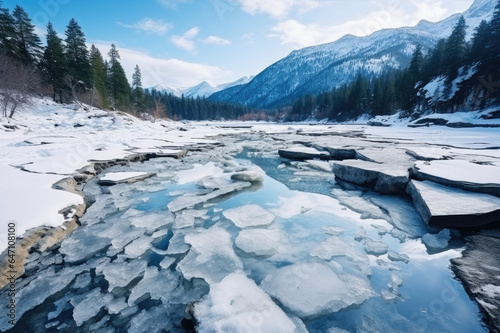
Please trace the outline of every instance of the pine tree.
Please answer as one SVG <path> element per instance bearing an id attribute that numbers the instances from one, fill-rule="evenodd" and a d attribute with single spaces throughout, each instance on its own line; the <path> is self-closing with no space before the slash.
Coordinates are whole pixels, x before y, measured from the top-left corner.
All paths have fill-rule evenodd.
<path id="1" fill-rule="evenodd" d="M 95 99 L 94 96 L 95 92 L 100 98 L 100 104 L 101 108 L 106 109 L 110 107 L 108 96 L 107 85 L 107 72 L 106 65 L 100 52 L 93 43 L 90 50 L 90 60 L 92 76 L 92 86 L 94 94 L 93 95 L 92 102 L 93 104 Z"/>
<path id="2" fill-rule="evenodd" d="M 47 44 L 42 58 L 40 64 L 44 81 L 53 86 L 53 100 L 62 103 L 63 101 L 63 92 L 66 88 L 64 78 L 67 72 L 67 65 L 63 50 L 62 40 L 57 36 L 57 32 L 53 29 L 53 25 L 49 22 L 47 26 L 47 32 L 46 36 Z"/>
<path id="3" fill-rule="evenodd" d="M 126 77 L 125 72 L 119 61 L 120 58 L 119 53 L 114 44 L 112 44 L 111 49 L 108 54 L 110 60 L 108 64 L 108 80 L 110 87 L 111 94 L 113 106 L 114 109 L 119 108 L 128 108 L 130 99 L 130 87 Z"/>
<path id="4" fill-rule="evenodd" d="M 89 53 L 85 43 L 86 41 L 84 34 L 75 19 L 71 19 L 65 32 L 66 37 L 65 54 L 68 67 L 68 73 L 72 84 L 80 88 L 90 87 L 91 79 L 91 69 L 89 59 Z"/>
<path id="5" fill-rule="evenodd" d="M 42 55 L 42 45 L 39 37 L 35 32 L 35 27 L 31 22 L 31 20 L 23 8 L 17 5 L 14 10 L 12 16 L 14 20 L 15 38 L 17 50 L 17 57 L 25 63 L 29 65 L 37 64 Z"/>
<path id="6" fill-rule="evenodd" d="M 446 44 L 445 60 L 446 68 L 446 73 L 450 82 L 458 75 L 458 69 L 465 65 L 467 59 L 468 49 L 466 38 L 466 31 L 467 27 L 466 22 L 462 15 L 459 20 L 455 26 L 449 38 L 447 39 Z"/>
<path id="7" fill-rule="evenodd" d="M 144 94 L 142 86 L 141 72 L 139 67 L 140 66 L 136 65 L 133 76 L 132 77 L 132 101 L 135 107 L 140 108 L 142 108 L 144 103 Z"/>
<path id="8" fill-rule="evenodd" d="M 2 1 L 0 0 L 0 51 L 12 57 L 16 57 L 18 53 L 18 50 L 15 37 L 16 35 L 14 24 L 14 18 L 10 14 L 8 9 L 2 7 Z"/>
<path id="9" fill-rule="evenodd" d="M 472 63 L 480 61 L 484 58 L 485 47 L 489 42 L 490 26 L 484 19 L 480 24 L 475 30 L 473 35 L 471 48 L 470 50 L 469 59 Z"/>

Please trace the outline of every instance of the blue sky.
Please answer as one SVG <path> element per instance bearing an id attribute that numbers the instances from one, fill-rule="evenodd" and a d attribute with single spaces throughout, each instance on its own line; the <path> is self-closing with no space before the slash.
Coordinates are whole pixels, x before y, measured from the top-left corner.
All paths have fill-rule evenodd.
<path id="1" fill-rule="evenodd" d="M 4 0 L 4 6 L 12 10 L 17 3 L 27 11 L 40 34 L 45 35 L 47 21 L 51 21 L 58 32 L 63 35 L 70 18 L 75 18 L 82 28 L 89 43 L 95 43 L 105 55 L 113 42 L 120 52 L 124 69 L 130 78 L 136 63 L 141 67 L 145 88 L 159 83 L 184 87 L 194 85 L 204 80 L 216 84 L 233 81 L 243 76 L 256 75 L 268 66 L 289 54 L 292 50 L 333 41 L 348 33 L 360 36 L 367 35 L 379 29 L 415 25 L 422 19 L 437 21 L 457 12 L 464 12 L 474 0 L 218 0 L 85 0 Z"/>

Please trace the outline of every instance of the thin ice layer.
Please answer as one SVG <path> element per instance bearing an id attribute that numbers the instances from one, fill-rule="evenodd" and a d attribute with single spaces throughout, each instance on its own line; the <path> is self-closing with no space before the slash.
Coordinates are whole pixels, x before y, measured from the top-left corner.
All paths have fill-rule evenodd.
<path id="1" fill-rule="evenodd" d="M 336 312 L 342 309 L 355 304 L 360 304 L 369 298 L 376 295 L 368 280 L 349 274 L 337 275 L 327 264 L 319 263 L 303 263 L 287 266 L 279 269 L 275 272 L 270 274 L 262 281 L 261 286 L 268 294 L 277 299 L 288 309 L 301 318 L 311 318 Z"/>
<path id="2" fill-rule="evenodd" d="M 255 204 L 251 204 L 249 205 L 241 206 L 224 211 L 223 214 L 226 218 L 230 219 L 236 226 L 240 228 L 244 228 L 270 225 L 274 220 L 275 216 L 271 213 L 260 206 Z"/>

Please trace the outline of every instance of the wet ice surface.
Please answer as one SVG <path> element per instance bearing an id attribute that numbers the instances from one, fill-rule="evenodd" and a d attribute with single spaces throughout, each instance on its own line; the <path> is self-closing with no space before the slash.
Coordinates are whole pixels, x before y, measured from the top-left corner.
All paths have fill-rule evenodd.
<path id="1" fill-rule="evenodd" d="M 198 320 L 200 332 L 459 332 L 487 332 L 480 322 L 478 309 L 448 269 L 450 258 L 459 256 L 459 249 L 450 248 L 448 235 L 427 229 L 410 204 L 396 197 L 335 189 L 327 171 L 300 176 L 323 180 L 314 184 L 314 193 L 293 190 L 261 172 L 272 173 L 269 168 L 287 173 L 290 165 L 277 170 L 280 160 L 272 156 L 259 168 L 248 161 L 204 156 L 199 163 L 160 159 L 111 170 L 156 173 L 154 177 L 138 183 L 117 185 L 104 189 L 91 180 L 84 191 L 96 201 L 82 220 L 82 226 L 44 255 L 35 252 L 30 256 L 37 273 L 19 279 L 18 309 L 19 323 L 12 331 L 61 332 L 142 332 L 183 331 L 181 324 L 187 307 Z M 0 321 L 1 331 L 10 328 L 5 321 Z M 8 296 L 3 292 L 0 300 L 4 305 Z M 293 187 L 295 183 L 290 181 L 285 184 Z"/>

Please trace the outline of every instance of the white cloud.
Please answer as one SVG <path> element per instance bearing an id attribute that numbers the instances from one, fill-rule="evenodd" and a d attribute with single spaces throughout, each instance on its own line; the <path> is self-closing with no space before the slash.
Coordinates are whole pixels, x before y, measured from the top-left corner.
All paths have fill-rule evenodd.
<path id="1" fill-rule="evenodd" d="M 412 4 L 417 7 L 417 11 L 415 15 L 417 17 L 428 20 L 434 22 L 438 21 L 443 19 L 449 15 L 448 9 L 444 5 L 442 1 L 430 0 L 411 0 Z"/>
<path id="2" fill-rule="evenodd" d="M 349 15 L 350 20 L 334 25 L 329 25 L 313 23 L 304 23 L 294 19 L 288 19 L 278 23 L 271 29 L 270 37 L 279 38 L 282 44 L 291 44 L 299 47 L 303 47 L 332 42 L 347 34 L 352 34 L 358 36 L 366 36 L 371 34 L 378 30 L 406 26 L 413 26 L 423 19 L 435 22 L 443 19 L 454 13 L 466 10 L 470 4 L 470 0 L 466 1 L 444 0 L 412 0 L 403 2 L 398 0 L 385 2 L 375 3 L 367 3 L 367 6 L 373 6 L 373 10 L 369 13 L 361 17 L 356 18 Z"/>
<path id="3" fill-rule="evenodd" d="M 177 9 L 178 4 L 191 2 L 193 0 L 158 0 L 158 2 L 164 6 L 169 9 Z"/>
<path id="4" fill-rule="evenodd" d="M 193 39 L 197 36 L 199 32 L 199 28 L 198 27 L 194 27 L 189 30 L 185 32 L 182 36 L 172 36 L 171 39 L 170 39 L 175 46 L 181 49 L 192 52 L 196 51 L 196 47 L 195 42 Z"/>
<path id="5" fill-rule="evenodd" d="M 295 8 L 299 10 L 300 13 L 305 13 L 321 6 L 330 1 L 308 0 L 237 0 L 243 10 L 253 15 L 258 14 L 267 14 L 275 18 L 282 19 L 287 17 L 291 10 Z"/>
<path id="6" fill-rule="evenodd" d="M 197 63 L 192 63 L 177 59 L 169 59 L 154 57 L 144 52 L 117 46 L 121 59 L 121 63 L 125 70 L 130 81 L 136 63 L 140 67 L 142 75 L 142 82 L 144 87 L 151 87 L 160 84 L 165 84 L 184 87 L 192 86 L 204 81 L 212 82 L 218 84 L 230 81 L 234 79 L 234 75 L 231 71 L 222 69 L 220 67 Z M 99 49 L 105 58 L 111 47 L 111 42 L 94 42 L 95 46 Z"/>
<path id="7" fill-rule="evenodd" d="M 231 41 L 220 37 L 212 35 L 200 41 L 206 44 L 221 45 L 231 45 Z"/>
<path id="8" fill-rule="evenodd" d="M 168 23 L 167 23 L 162 20 L 156 20 L 149 18 L 145 18 L 133 24 L 126 24 L 119 22 L 117 22 L 120 26 L 148 32 L 160 35 L 165 35 L 172 26 Z"/>

